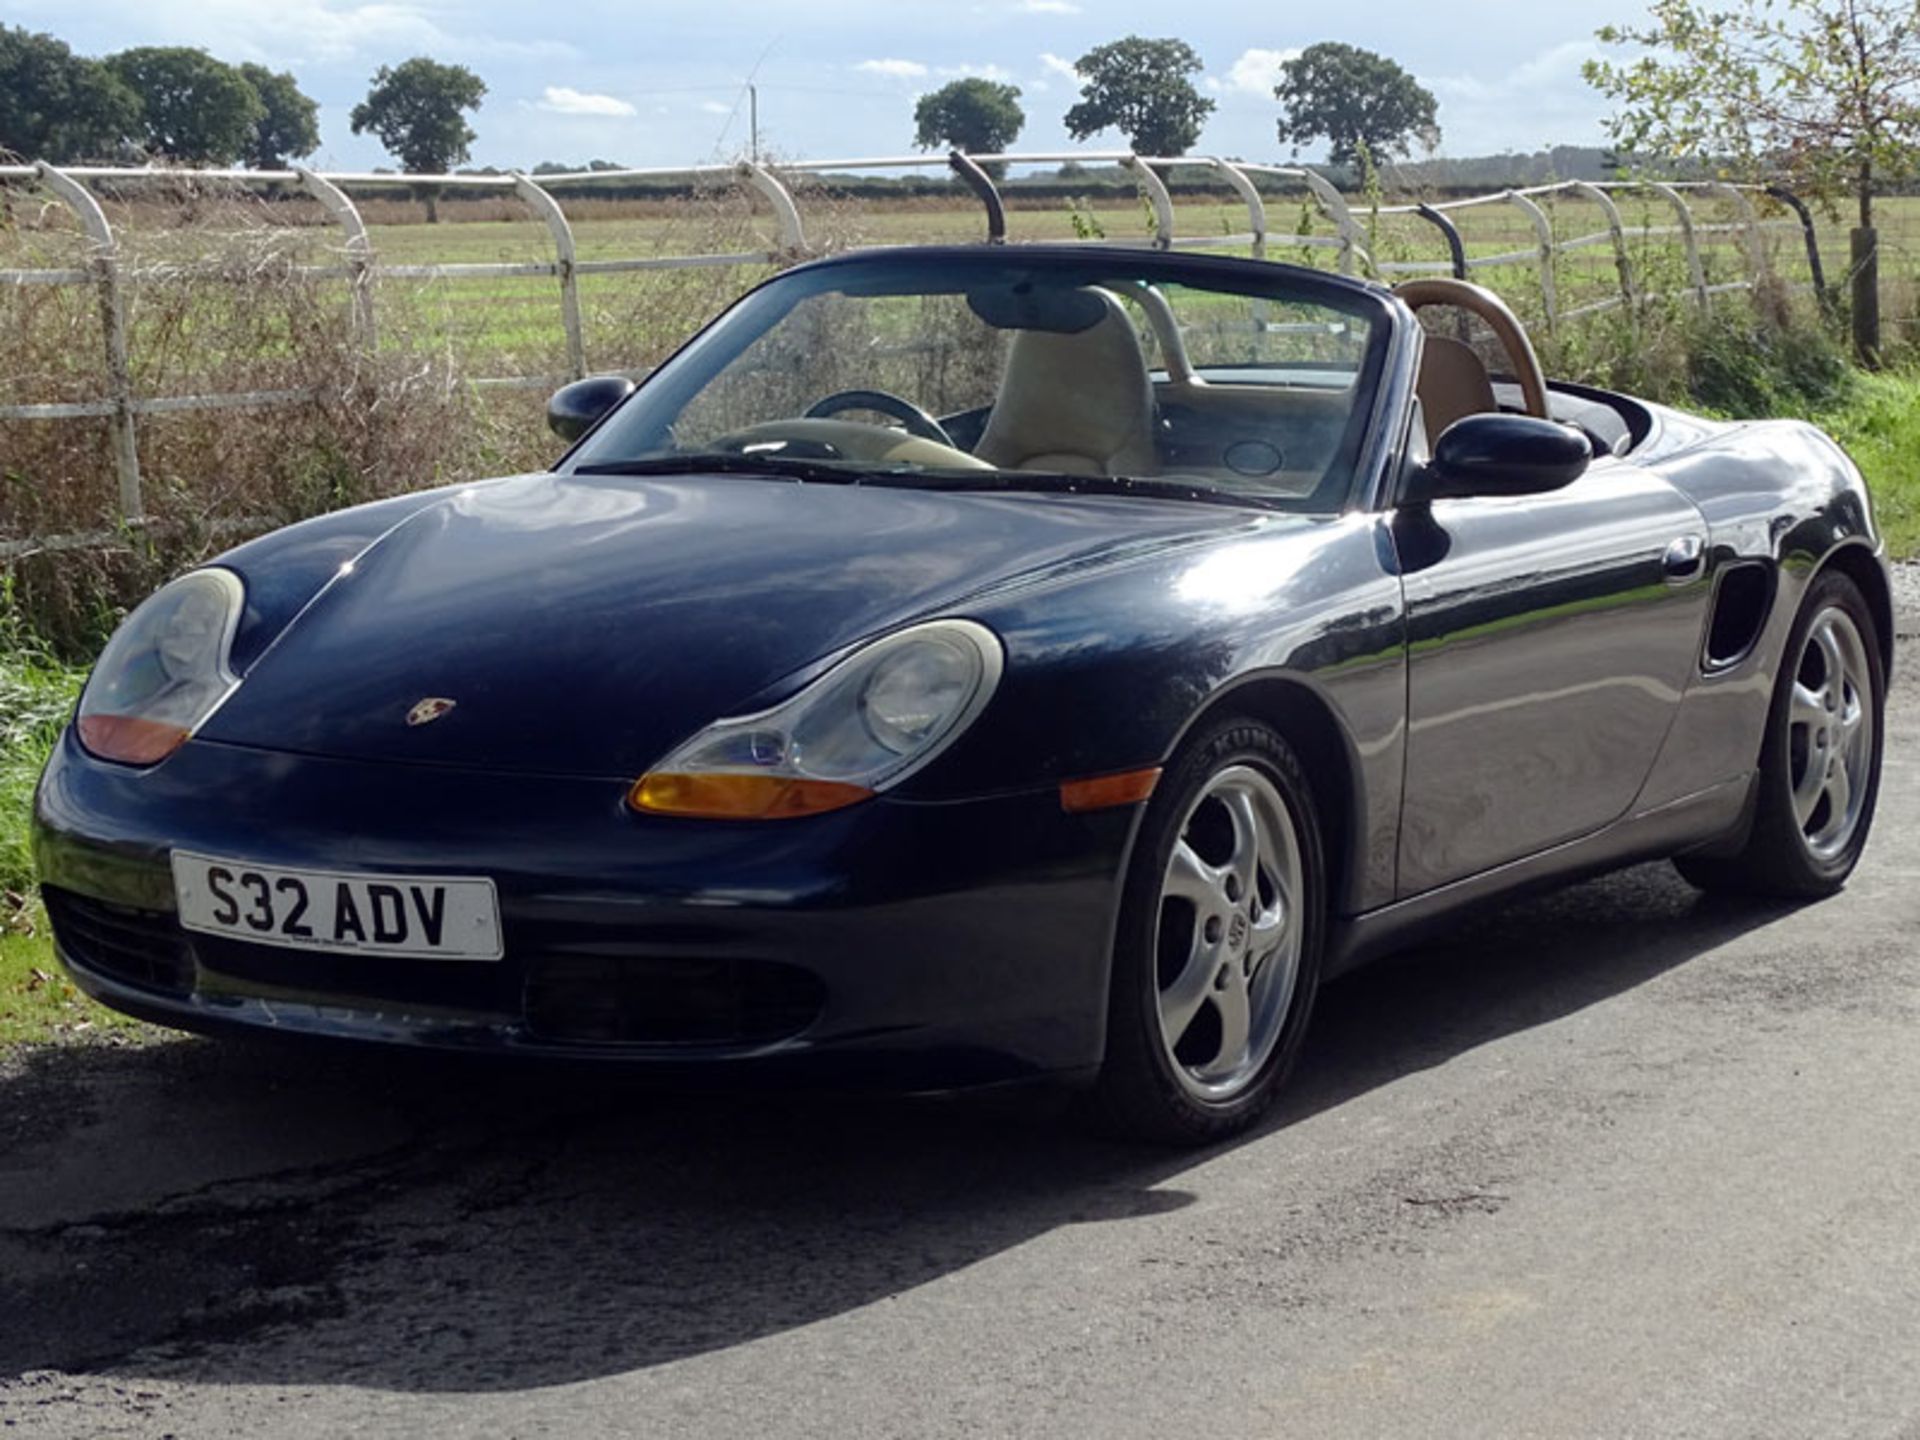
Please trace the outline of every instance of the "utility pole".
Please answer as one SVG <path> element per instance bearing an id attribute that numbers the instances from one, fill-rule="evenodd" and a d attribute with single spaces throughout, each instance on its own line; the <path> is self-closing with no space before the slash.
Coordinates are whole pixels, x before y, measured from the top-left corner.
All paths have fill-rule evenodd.
<path id="1" fill-rule="evenodd" d="M 750 117 L 750 160 L 757 165 L 759 159 L 759 136 L 757 112 L 757 86 L 750 80 L 747 85 L 749 93 Z"/>

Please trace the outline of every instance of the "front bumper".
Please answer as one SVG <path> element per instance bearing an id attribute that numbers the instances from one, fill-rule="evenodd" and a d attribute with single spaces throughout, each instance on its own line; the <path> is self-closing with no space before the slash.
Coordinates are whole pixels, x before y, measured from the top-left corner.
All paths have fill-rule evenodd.
<path id="1" fill-rule="evenodd" d="M 135 771 L 94 760 L 68 734 L 56 749 L 36 798 L 34 849 L 61 959 L 83 989 L 112 1007 L 180 1028 L 258 1030 L 456 1050 L 621 1062 L 681 1075 L 800 1070 L 830 1082 L 946 1087 L 1090 1070 L 1101 1061 L 1112 928 L 1134 809 L 1066 816 L 1053 789 L 959 803 L 919 804 L 884 799 L 806 820 L 745 825 L 639 817 L 624 806 L 626 782 L 332 760 L 195 740 L 153 771 Z M 490 875 L 498 888 L 506 957 L 497 963 L 349 956 L 249 944 L 182 931 L 175 919 L 169 854 L 175 846 L 279 868 Z"/>

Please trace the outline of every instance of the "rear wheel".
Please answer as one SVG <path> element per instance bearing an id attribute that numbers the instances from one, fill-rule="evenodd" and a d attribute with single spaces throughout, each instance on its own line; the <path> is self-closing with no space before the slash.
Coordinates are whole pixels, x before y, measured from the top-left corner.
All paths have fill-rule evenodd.
<path id="1" fill-rule="evenodd" d="M 1884 671 L 1872 616 L 1856 584 L 1844 574 L 1829 570 L 1816 578 L 1792 630 L 1772 703 L 1758 780 L 1759 792 L 1752 830 L 1744 849 L 1730 858 L 1676 856 L 1675 865 L 1687 880 L 1701 888 L 1793 898 L 1817 898 L 1839 891 L 1857 863 L 1868 836 L 1877 798 L 1883 741 Z"/>
<path id="2" fill-rule="evenodd" d="M 1310 789 L 1291 747 L 1267 726 L 1243 721 L 1219 724 L 1199 737 L 1170 768 L 1148 809 L 1127 881 L 1113 967 L 1106 1060 L 1093 1098 L 1102 1123 L 1131 1136 L 1194 1144 L 1223 1137 L 1250 1125 L 1272 1102 L 1297 1054 L 1317 988 L 1325 927 L 1324 860 Z"/>

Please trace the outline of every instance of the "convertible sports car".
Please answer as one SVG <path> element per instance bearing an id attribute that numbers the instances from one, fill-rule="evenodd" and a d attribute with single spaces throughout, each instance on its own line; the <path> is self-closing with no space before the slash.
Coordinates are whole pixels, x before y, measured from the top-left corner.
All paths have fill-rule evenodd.
<path id="1" fill-rule="evenodd" d="M 550 472 L 415 493 L 290 526 L 180 577 L 133 613 L 102 656 L 37 795 L 36 851 L 59 951 L 80 985 L 111 1006 L 169 1024 L 624 1062 L 665 1073 L 945 1088 L 1042 1077 L 1080 1081 L 1107 1122 L 1162 1139 L 1206 1140 L 1250 1123 L 1283 1083 L 1323 981 L 1489 896 L 1666 854 L 1700 887 L 1810 897 L 1838 889 L 1862 852 L 1874 809 L 1892 634 L 1888 576 L 1861 476 L 1829 439 L 1801 423 L 1720 424 L 1544 377 L 1524 331 L 1496 296 L 1455 280 L 1386 288 L 1277 264 L 1116 249 L 990 246 L 860 253 L 791 269 L 744 297 L 642 384 L 591 378 L 556 394 L 548 416 L 574 446 Z"/>

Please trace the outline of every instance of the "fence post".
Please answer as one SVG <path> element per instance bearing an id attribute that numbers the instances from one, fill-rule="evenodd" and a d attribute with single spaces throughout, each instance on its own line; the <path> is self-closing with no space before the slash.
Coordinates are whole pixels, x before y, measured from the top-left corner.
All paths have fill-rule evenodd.
<path id="1" fill-rule="evenodd" d="M 1745 231 L 1749 265 L 1752 275 L 1749 288 L 1757 287 L 1770 273 L 1765 250 L 1763 235 L 1759 227 L 1758 217 L 1746 195 L 1736 186 L 1722 182 L 1714 182 L 1709 188 L 1728 197 L 1732 202 Z"/>
<path id="2" fill-rule="evenodd" d="M 1462 237 L 1457 227 L 1446 214 L 1429 204 L 1422 202 L 1415 207 L 1414 213 L 1440 229 L 1448 245 L 1451 273 L 1454 279 L 1465 280 L 1470 278 L 1468 260 Z"/>
<path id="3" fill-rule="evenodd" d="M 1684 200 L 1673 187 L 1662 182 L 1647 182 L 1650 189 L 1667 200 L 1676 212 L 1689 268 L 1690 279 L 1696 294 L 1698 304 L 1703 312 L 1711 307 L 1703 265 L 1693 227 L 1692 213 Z"/>
<path id="4" fill-rule="evenodd" d="M 1503 199 L 1523 211 L 1532 222 L 1539 245 L 1539 273 L 1546 329 L 1550 335 L 1555 331 L 1557 319 L 1557 289 L 1554 271 L 1555 242 L 1551 222 L 1544 210 L 1529 197 L 1513 190 L 1503 192 Z"/>
<path id="5" fill-rule="evenodd" d="M 43 161 L 35 167 L 41 181 L 75 212 L 93 244 L 89 264 L 98 285 L 109 385 L 109 398 L 114 408 L 109 422 L 113 437 L 120 513 L 128 524 L 142 523 L 144 514 L 126 330 L 126 318 L 116 239 L 96 198 L 84 185 Z"/>
<path id="6" fill-rule="evenodd" d="M 800 255 L 806 252 L 806 243 L 800 216 L 792 195 L 780 180 L 762 164 L 750 162 L 740 165 L 738 174 L 768 201 L 775 214 L 779 228 L 781 249 L 789 255 Z"/>
<path id="7" fill-rule="evenodd" d="M 1827 288 L 1814 220 L 1806 204 L 1792 191 L 1781 185 L 1769 185 L 1764 193 L 1789 206 L 1799 218 L 1808 259 L 1811 280 L 1822 312 L 1831 320 L 1834 307 L 1834 298 Z"/>
<path id="8" fill-rule="evenodd" d="M 512 177 L 516 193 L 547 225 L 555 246 L 570 379 L 584 378 L 586 371 L 574 241 L 570 225 L 564 213 L 552 196 L 523 173 L 514 172 Z"/>
<path id="9" fill-rule="evenodd" d="M 1155 218 L 1155 248 L 1163 250 L 1170 249 L 1173 243 L 1176 225 L 1171 196 L 1164 183 L 1151 167 L 1136 154 L 1130 154 L 1119 162 L 1122 169 L 1132 172 L 1139 190 L 1149 199 Z"/>
<path id="10" fill-rule="evenodd" d="M 1003 203 L 991 177 L 982 166 L 961 150 L 951 150 L 948 156 L 949 167 L 959 179 L 965 183 L 982 203 L 986 211 L 989 244 L 1003 244 L 1006 240 L 1006 219 Z"/>
<path id="11" fill-rule="evenodd" d="M 1856 226 L 1849 231 L 1851 290 L 1852 328 L 1856 359 L 1869 368 L 1879 369 L 1881 340 L 1879 297 L 1879 249 L 1877 228 Z"/>
<path id="12" fill-rule="evenodd" d="M 1372 261 L 1363 244 L 1364 232 L 1353 219 L 1345 200 L 1336 187 L 1315 171 L 1303 167 L 1299 172 L 1309 192 L 1332 219 L 1342 242 L 1338 263 L 1341 274 L 1352 274 L 1356 253 L 1366 258 L 1367 267 L 1371 267 Z"/>
<path id="13" fill-rule="evenodd" d="M 362 217 L 350 198 L 330 181 L 304 167 L 294 165 L 293 169 L 303 188 L 318 201 L 343 231 L 353 297 L 353 328 L 358 343 L 369 352 L 375 347 L 376 337 L 371 280 L 372 248 Z"/>
<path id="14" fill-rule="evenodd" d="M 1588 198 L 1598 205 L 1602 212 L 1613 242 L 1616 267 L 1623 302 L 1631 323 L 1637 324 L 1638 317 L 1629 252 L 1627 247 L 1623 220 L 1617 205 L 1606 191 L 1591 183 L 1581 181 L 1572 183 L 1571 190 Z"/>
<path id="15" fill-rule="evenodd" d="M 1221 175 L 1247 206 L 1251 234 L 1253 238 L 1250 250 L 1251 258 L 1264 259 L 1267 225 L 1266 209 L 1258 188 L 1246 174 L 1230 162 L 1217 158 L 1210 158 L 1204 162 Z"/>

